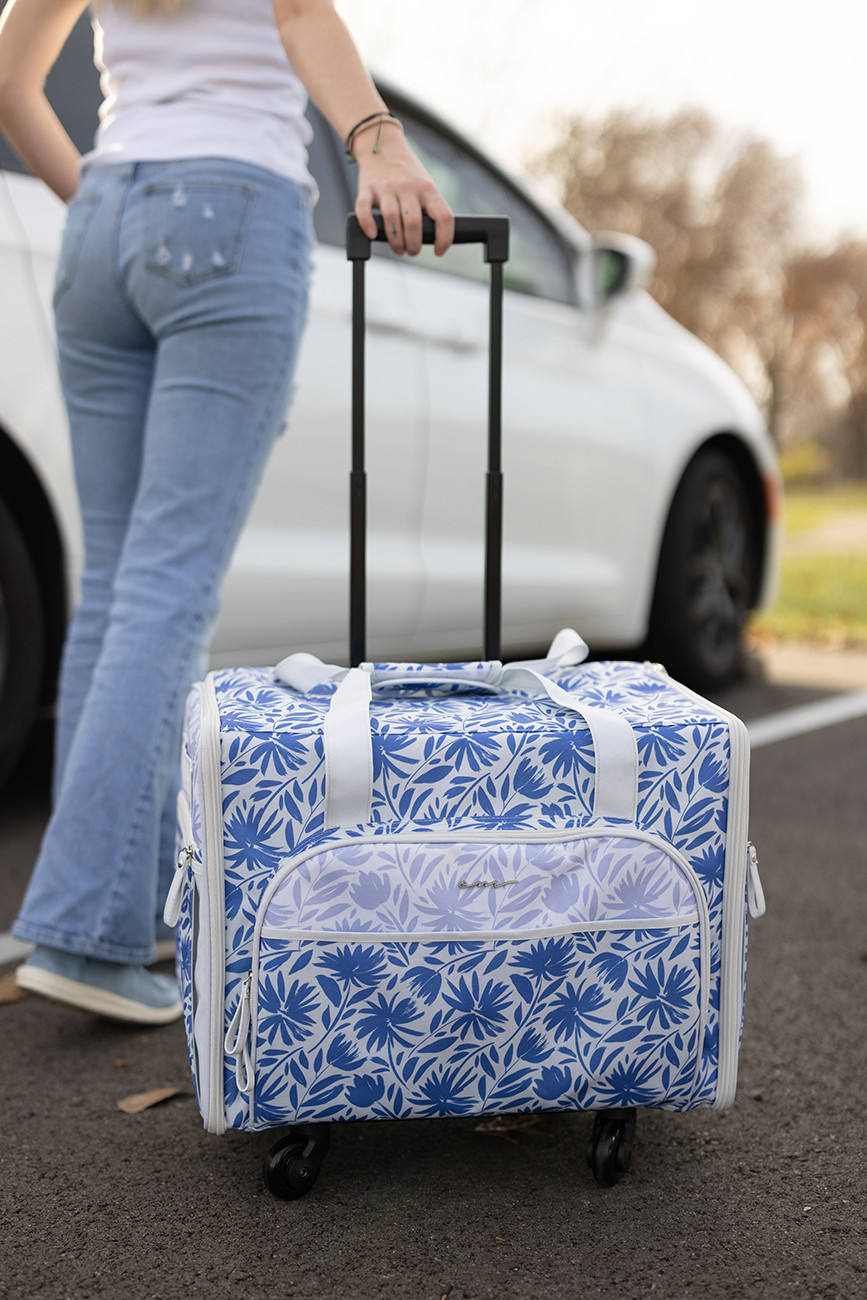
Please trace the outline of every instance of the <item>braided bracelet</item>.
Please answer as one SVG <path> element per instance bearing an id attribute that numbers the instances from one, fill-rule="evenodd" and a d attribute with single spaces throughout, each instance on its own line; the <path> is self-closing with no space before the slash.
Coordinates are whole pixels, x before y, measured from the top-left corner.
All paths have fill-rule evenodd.
<path id="1" fill-rule="evenodd" d="M 354 143 L 357 135 L 369 129 L 374 125 L 378 126 L 377 134 L 372 151 L 375 154 L 379 152 L 379 144 L 382 125 L 386 123 L 391 123 L 399 127 L 403 131 L 403 123 L 387 110 L 374 113 L 364 118 L 355 125 L 349 133 L 345 142 L 346 157 L 349 162 L 356 162 L 353 150 Z"/>

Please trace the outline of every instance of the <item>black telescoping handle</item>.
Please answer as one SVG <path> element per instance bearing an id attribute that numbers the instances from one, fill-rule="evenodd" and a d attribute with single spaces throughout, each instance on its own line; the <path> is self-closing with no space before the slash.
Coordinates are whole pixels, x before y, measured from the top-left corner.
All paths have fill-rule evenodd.
<path id="1" fill-rule="evenodd" d="M 503 265 L 509 254 L 509 218 L 502 216 L 455 216 L 455 243 L 482 243 L 485 247 L 484 258 L 491 265 L 489 332 L 488 455 L 486 482 L 486 522 L 484 588 L 484 659 L 496 660 L 500 658 L 502 581 L 502 399 Z M 350 478 L 350 661 L 353 667 L 366 660 L 366 529 L 365 412 L 364 372 L 365 368 L 365 320 L 364 265 L 371 255 L 371 239 L 364 233 L 353 213 L 347 220 L 347 256 L 353 263 L 352 338 L 352 466 Z M 434 243 L 434 223 L 426 216 L 423 220 L 423 243 Z M 376 213 L 378 243 L 387 240 L 381 215 Z"/>

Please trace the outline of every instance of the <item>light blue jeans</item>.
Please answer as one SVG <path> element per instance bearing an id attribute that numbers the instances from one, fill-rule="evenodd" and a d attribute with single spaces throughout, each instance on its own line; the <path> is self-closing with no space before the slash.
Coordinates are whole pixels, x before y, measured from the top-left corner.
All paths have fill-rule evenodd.
<path id="1" fill-rule="evenodd" d="M 53 812 L 14 932 L 21 939 L 104 960 L 144 964 L 154 957 L 155 922 L 174 864 L 175 801 L 183 708 L 189 686 L 202 671 L 225 572 L 274 441 L 283 426 L 297 353 L 306 318 L 312 229 L 308 191 L 264 169 L 220 159 L 91 167 L 70 207 L 56 281 L 55 306 L 62 385 L 67 403 L 85 543 L 82 594 L 65 646 L 59 693 Z"/>

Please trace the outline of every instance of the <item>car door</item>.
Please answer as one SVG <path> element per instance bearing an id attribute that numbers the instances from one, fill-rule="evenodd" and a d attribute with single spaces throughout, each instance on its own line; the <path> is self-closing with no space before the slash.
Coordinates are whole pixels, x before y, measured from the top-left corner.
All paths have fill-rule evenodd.
<path id="1" fill-rule="evenodd" d="M 9 439 L 34 472 L 45 493 L 66 555 L 70 594 L 75 597 L 81 553 L 80 527 L 65 413 L 57 370 L 51 302 L 56 261 L 66 213 L 65 205 L 45 186 L 35 179 L 0 132 L 0 382 L 0 435 Z M 89 18 L 83 15 L 74 27 L 61 54 L 46 80 L 46 92 L 75 144 L 84 151 L 91 145 L 100 95 L 93 55 L 93 38 Z M 67 609 L 52 610 L 50 619 L 63 627 Z"/>
<path id="2" fill-rule="evenodd" d="M 511 220 L 511 256 L 506 268 L 503 401 L 504 531 L 504 642 L 512 647 L 540 645 L 561 624 L 575 624 L 588 638 L 605 632 L 635 604 L 636 634 L 643 616 L 638 594 L 646 589 L 652 558 L 644 541 L 648 528 L 645 494 L 656 476 L 645 360 L 626 313 L 613 306 L 607 317 L 581 308 L 576 299 L 575 249 L 545 216 L 490 166 L 441 128 L 401 109 L 407 135 L 453 207 L 463 213 L 503 212 Z M 481 249 L 467 246 L 437 262 L 427 249 L 409 272 L 413 304 L 425 336 L 431 419 L 423 514 L 425 593 L 418 629 L 419 641 L 441 652 L 471 651 L 465 629 L 481 625 L 488 295 Z"/>
<path id="3" fill-rule="evenodd" d="M 351 206 L 348 178 L 337 138 L 315 110 L 309 110 L 315 133 L 309 160 L 321 193 L 314 213 L 317 236 L 308 327 L 299 357 L 294 399 L 283 436 L 279 438 L 228 576 L 224 606 L 213 647 L 215 661 L 250 660 L 273 661 L 291 650 L 307 649 L 330 658 L 346 659 L 348 643 L 348 535 L 351 362 L 351 268 L 345 253 L 345 221 Z M 382 248 L 367 278 L 367 392 L 368 544 L 367 549 L 369 653 L 381 658 L 407 654 L 410 632 L 417 622 L 422 595 L 421 519 L 426 413 L 426 375 L 423 342 L 412 320 L 405 266 Z"/>

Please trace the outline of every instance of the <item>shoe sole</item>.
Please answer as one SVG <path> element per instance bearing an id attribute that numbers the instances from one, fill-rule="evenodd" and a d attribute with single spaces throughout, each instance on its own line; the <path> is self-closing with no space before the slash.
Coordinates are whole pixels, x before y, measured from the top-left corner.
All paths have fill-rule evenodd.
<path id="1" fill-rule="evenodd" d="M 22 966 L 16 971 L 15 980 L 18 987 L 52 1002 L 72 1007 L 114 1020 L 145 1025 L 167 1024 L 181 1017 L 183 1008 L 180 1001 L 166 1008 L 152 1008 L 108 991 L 66 978 L 35 966 Z"/>

